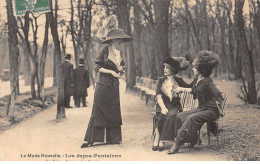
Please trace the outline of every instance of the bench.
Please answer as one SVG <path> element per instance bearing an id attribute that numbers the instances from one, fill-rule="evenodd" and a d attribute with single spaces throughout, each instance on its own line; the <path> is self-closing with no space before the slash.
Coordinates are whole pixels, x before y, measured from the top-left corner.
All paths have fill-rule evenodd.
<path id="1" fill-rule="evenodd" d="M 149 100 L 154 100 L 156 93 L 156 86 L 157 80 L 155 80 L 145 77 L 136 77 L 136 85 L 134 87 L 137 93 L 137 94 L 141 96 L 141 100 L 142 99 L 145 97 L 146 106 L 148 104 Z"/>

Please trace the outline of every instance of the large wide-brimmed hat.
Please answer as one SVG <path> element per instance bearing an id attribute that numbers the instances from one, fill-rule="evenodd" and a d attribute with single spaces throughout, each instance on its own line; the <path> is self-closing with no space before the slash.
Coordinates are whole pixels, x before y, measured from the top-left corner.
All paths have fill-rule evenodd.
<path id="1" fill-rule="evenodd" d="M 116 39 L 120 39 L 124 42 L 128 42 L 132 40 L 132 37 L 131 37 L 124 33 L 125 32 L 121 29 L 115 29 L 111 31 L 110 31 L 107 35 L 106 39 L 102 41 L 101 40 L 101 44 L 107 44 L 111 43 L 112 40 Z"/>
<path id="2" fill-rule="evenodd" d="M 180 66 L 180 62 L 179 61 L 174 59 L 171 57 L 170 57 L 163 63 L 170 65 L 172 69 L 171 69 L 174 74 L 180 73 L 178 72 L 181 70 Z"/>

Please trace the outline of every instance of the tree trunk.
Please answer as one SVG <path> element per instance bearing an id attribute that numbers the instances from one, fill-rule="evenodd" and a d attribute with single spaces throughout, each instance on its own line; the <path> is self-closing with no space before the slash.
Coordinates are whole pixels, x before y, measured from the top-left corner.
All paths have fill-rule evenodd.
<path id="1" fill-rule="evenodd" d="M 208 50 L 210 50 L 210 44 L 209 35 L 208 24 L 207 17 L 208 19 L 207 10 L 207 0 L 202 0 L 202 18 L 203 16 L 202 21 L 203 19 L 202 25 L 203 29 L 202 27 L 203 31 L 202 36 L 202 41 L 203 49 Z"/>
<path id="2" fill-rule="evenodd" d="M 6 110 L 8 111 L 9 121 L 11 121 L 13 124 L 14 122 L 14 106 L 15 90 L 17 86 L 18 75 L 19 75 L 18 69 L 19 51 L 18 45 L 17 30 L 17 24 L 15 16 L 14 18 L 13 10 L 12 1 L 8 0 L 6 0 L 7 8 L 7 17 L 8 23 L 7 21 L 8 29 L 8 36 L 9 50 L 10 70 L 10 87 L 11 91 L 10 96 L 10 108 Z"/>
<path id="3" fill-rule="evenodd" d="M 56 64 L 56 60 L 57 56 L 56 58 L 55 46 L 54 48 L 53 57 L 53 87 L 57 86 L 57 73 L 56 72 L 57 68 Z"/>
<path id="4" fill-rule="evenodd" d="M 30 81 L 31 77 L 31 71 L 30 60 L 28 55 L 28 51 L 25 45 L 21 45 L 25 48 L 23 48 L 24 50 L 24 71 L 25 85 L 27 86 L 29 85 L 31 80 Z"/>
<path id="5" fill-rule="evenodd" d="M 15 95 L 15 96 L 20 95 L 20 88 L 19 81 L 20 69 L 21 57 L 19 54 L 18 60 L 17 73 L 16 77 L 17 76 L 16 80 Z"/>
<path id="6" fill-rule="evenodd" d="M 156 47 L 156 55 L 158 63 L 157 64 L 157 76 L 162 76 L 163 74 L 163 63 L 170 57 L 169 55 L 168 36 L 168 13 L 170 2 L 169 0 L 155 0 L 154 3 L 155 17 L 156 27 L 155 31 L 156 45 L 153 46 Z"/>
<path id="7" fill-rule="evenodd" d="M 63 74 L 61 64 L 61 54 L 60 41 L 58 35 L 57 22 L 58 0 L 55 0 L 55 14 L 54 16 L 52 5 L 52 0 L 49 0 L 50 8 L 51 12 L 49 13 L 48 13 L 50 20 L 50 24 L 51 32 L 55 48 L 56 64 L 56 72 L 58 88 L 57 108 L 57 112 L 56 119 L 65 118 L 66 118 L 64 104 L 64 87 Z"/>
<path id="8" fill-rule="evenodd" d="M 198 32 L 197 30 L 191 14 L 189 9 L 188 2 L 187 0 L 183 0 L 183 2 L 185 6 L 185 13 L 187 16 L 188 21 L 187 21 L 191 30 L 193 33 L 192 33 L 194 37 L 196 40 L 196 48 L 199 48 L 197 49 L 202 50 L 202 46 L 201 42 L 199 38 Z"/>
<path id="9" fill-rule="evenodd" d="M 48 42 L 49 26 L 49 16 L 50 15 L 46 14 L 46 18 L 45 29 L 44 39 L 42 49 L 42 53 L 40 61 L 40 70 L 39 68 L 40 72 L 40 81 L 41 91 L 42 101 L 44 105 L 45 90 L 44 87 L 44 80 L 45 70 L 46 54 L 47 56 Z"/>
<path id="10" fill-rule="evenodd" d="M 91 9 L 92 11 L 93 0 L 85 0 L 85 13 L 83 21 L 84 28 L 83 33 L 84 37 L 83 50 L 85 63 L 85 67 L 87 67 L 89 72 L 89 75 L 93 85 L 94 88 L 95 86 L 95 81 L 93 73 L 93 58 L 90 52 L 91 36 L 91 30 L 92 16 Z"/>
<path id="11" fill-rule="evenodd" d="M 140 9 L 138 7 L 138 0 L 134 0 L 135 5 L 134 8 L 134 36 L 133 34 L 134 42 L 133 40 L 134 46 L 134 51 L 136 62 L 135 60 L 136 66 L 136 76 L 142 76 L 142 62 L 141 49 L 140 44 L 141 46 L 141 30 Z"/>
<path id="12" fill-rule="evenodd" d="M 233 73 L 234 75 L 235 69 L 234 53 L 234 45 L 233 47 L 234 40 L 233 35 L 233 31 L 232 29 L 233 25 L 230 14 L 232 12 L 229 10 L 227 12 L 229 24 L 228 27 L 228 41 L 229 45 L 228 43 L 229 51 L 229 59 L 230 57 L 229 62 L 232 75 Z M 232 2 L 229 2 L 230 7 L 232 10 Z"/>
<path id="13" fill-rule="evenodd" d="M 242 58 L 243 65 L 242 69 L 243 69 L 245 75 L 245 79 L 248 85 L 246 89 L 247 89 L 247 99 L 248 103 L 252 104 L 256 104 L 257 102 L 257 96 L 255 80 L 255 75 L 254 64 L 252 54 L 248 47 L 247 40 L 245 32 L 245 27 L 244 23 L 243 12 L 244 0 L 236 0 L 235 3 L 235 32 L 238 45 L 240 53 L 243 55 Z"/>
<path id="14" fill-rule="evenodd" d="M 125 51 L 123 56 L 125 56 L 126 60 L 126 64 L 127 68 L 126 73 L 126 81 L 127 83 L 126 90 L 132 90 L 134 85 L 135 85 L 135 75 L 136 77 L 135 69 L 136 71 L 135 64 L 135 57 L 133 51 L 133 42 L 130 42 L 125 44 Z M 126 33 L 130 36 L 132 36 L 131 31 L 129 19 L 129 15 L 130 11 L 128 7 L 128 0 L 116 0 L 116 6 L 117 4 L 116 12 L 117 18 L 118 16 L 119 25 L 124 31 Z"/>
<path id="15" fill-rule="evenodd" d="M 185 34 L 186 38 L 186 49 L 189 53 L 190 47 L 190 30 L 188 24 L 187 24 L 185 28 L 186 28 L 186 36 Z M 188 78 L 190 79 L 192 75 L 192 70 L 190 66 L 188 69 Z"/>

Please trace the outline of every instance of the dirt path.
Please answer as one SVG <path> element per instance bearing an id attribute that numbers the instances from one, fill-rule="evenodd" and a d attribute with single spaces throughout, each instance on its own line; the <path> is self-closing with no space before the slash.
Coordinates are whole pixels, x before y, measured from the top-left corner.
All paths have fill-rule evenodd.
<path id="1" fill-rule="evenodd" d="M 216 151 L 207 148 L 206 142 L 192 149 L 185 147 L 180 150 L 180 153 L 173 155 L 167 155 L 167 149 L 162 152 L 152 152 L 151 147 L 152 143 L 151 139 L 152 123 L 152 117 L 149 110 L 145 110 L 143 101 L 139 97 L 123 93 L 121 93 L 121 103 L 123 123 L 122 129 L 123 141 L 121 145 L 104 145 L 81 149 L 80 147 L 83 142 L 83 140 L 90 116 L 93 102 L 93 91 L 90 91 L 88 99 L 88 108 L 78 108 L 66 109 L 66 114 L 67 118 L 58 122 L 55 121 L 56 111 L 56 106 L 48 109 L 37 114 L 33 117 L 0 134 L 0 160 L 33 160 L 42 161 L 49 160 L 53 161 L 70 160 L 78 161 L 83 160 L 102 160 L 106 161 L 113 160 L 129 160 L 150 161 L 154 160 L 181 161 L 218 161 L 229 160 L 230 158 Z"/>

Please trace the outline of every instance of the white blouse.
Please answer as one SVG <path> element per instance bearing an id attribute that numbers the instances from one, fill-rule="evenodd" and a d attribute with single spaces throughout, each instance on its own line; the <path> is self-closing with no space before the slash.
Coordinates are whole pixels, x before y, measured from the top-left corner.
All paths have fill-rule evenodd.
<path id="1" fill-rule="evenodd" d="M 168 76 L 167 78 L 163 83 L 161 89 L 164 93 L 165 95 L 169 97 L 169 98 L 171 102 L 173 97 L 177 97 L 177 95 L 173 90 L 178 87 L 179 87 L 179 86 L 173 77 L 174 76 Z"/>

